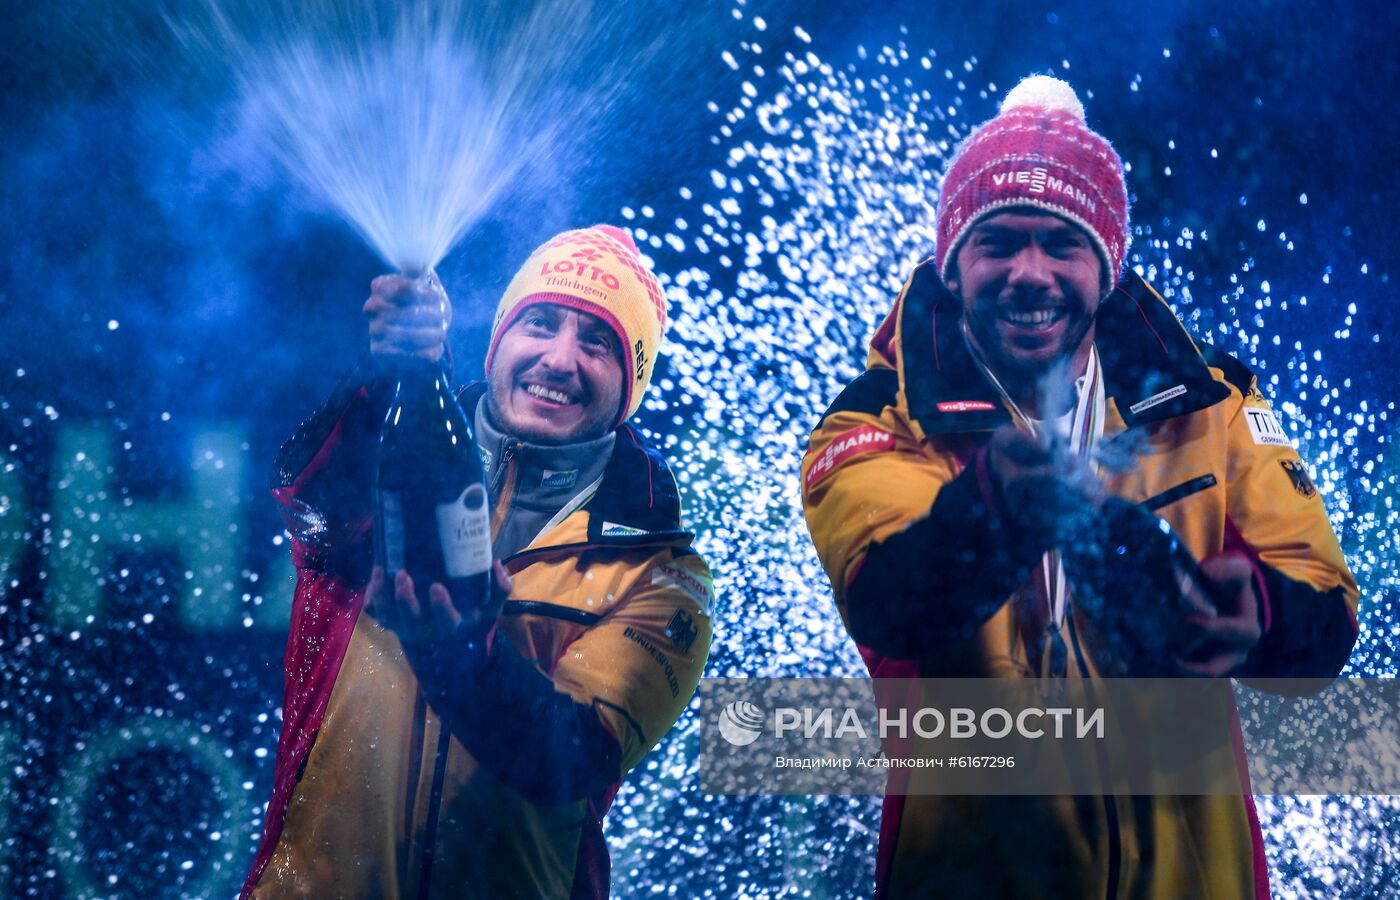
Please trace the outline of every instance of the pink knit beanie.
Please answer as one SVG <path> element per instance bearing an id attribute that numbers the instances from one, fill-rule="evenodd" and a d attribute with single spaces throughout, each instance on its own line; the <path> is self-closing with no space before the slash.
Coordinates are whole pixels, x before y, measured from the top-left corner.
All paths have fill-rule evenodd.
<path id="1" fill-rule="evenodd" d="M 1122 162 L 1109 141 L 1088 128 L 1082 104 L 1069 84 L 1053 77 L 1038 75 L 1025 78 L 1005 96 L 998 115 L 977 128 L 958 148 L 946 172 L 937 213 L 936 263 L 941 277 L 947 282 L 960 244 L 980 218 L 1009 207 L 1034 207 L 1061 216 L 1087 232 L 1103 262 L 1107 289 L 1112 287 L 1120 276 L 1129 241 L 1129 209 Z"/>

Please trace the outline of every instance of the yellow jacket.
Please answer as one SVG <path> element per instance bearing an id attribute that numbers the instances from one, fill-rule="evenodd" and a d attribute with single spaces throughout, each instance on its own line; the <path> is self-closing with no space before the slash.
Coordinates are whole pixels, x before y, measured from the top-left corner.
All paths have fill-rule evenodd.
<path id="1" fill-rule="evenodd" d="M 514 586 L 484 647 L 449 637 L 428 649 L 408 648 L 361 609 L 370 560 L 363 466 L 375 426 L 370 389 L 350 384 L 284 448 L 275 492 L 293 533 L 299 580 L 287 652 L 283 727 L 263 842 L 243 894 L 256 897 L 446 897 L 535 898 L 602 897 L 608 893 L 608 858 L 600 824 L 620 780 L 675 723 L 697 686 L 710 641 L 711 578 L 707 565 L 689 547 L 692 536 L 680 529 L 676 485 L 659 454 L 643 447 L 625 425 L 593 499 L 504 562 Z"/>
<path id="2" fill-rule="evenodd" d="M 1045 677 L 1047 656 L 1017 598 L 1044 550 L 1002 515 L 986 469 L 985 446 L 993 429 L 1012 420 L 994 388 L 976 368 L 958 330 L 960 306 L 927 262 L 916 268 L 872 343 L 867 370 L 833 402 L 812 436 L 802 469 L 803 500 L 809 528 L 844 620 L 874 677 Z M 1099 310 L 1095 334 L 1107 390 L 1107 416 L 1101 448 L 1136 464 L 1101 474 L 1119 509 L 1138 503 L 1165 519 L 1197 560 L 1230 550 L 1247 554 L 1255 568 L 1264 637 L 1237 675 L 1335 677 L 1355 641 L 1357 590 L 1317 492 L 1246 366 L 1211 347 L 1196 345 L 1159 295 L 1131 272 Z M 893 777 L 881 833 L 877 891 L 884 896 L 1144 897 L 1149 898 L 1267 896 L 1268 888 L 1261 838 L 1241 755 L 1240 797 L 906 797 Z M 1079 604 L 1073 604 L 1059 635 L 1070 655 L 1067 678 L 1158 675 L 1158 671 L 1128 655 Z M 1211 713 L 1233 718 L 1233 707 Z"/>

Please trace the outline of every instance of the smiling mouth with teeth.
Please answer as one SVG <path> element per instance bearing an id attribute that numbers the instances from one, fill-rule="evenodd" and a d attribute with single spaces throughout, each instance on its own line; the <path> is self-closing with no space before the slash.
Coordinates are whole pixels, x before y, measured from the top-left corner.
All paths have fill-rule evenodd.
<path id="1" fill-rule="evenodd" d="M 1036 310 L 1008 310 L 1002 315 L 1008 322 L 1020 326 L 1042 326 L 1050 324 L 1059 318 L 1062 311 L 1058 309 L 1040 309 Z"/>
<path id="2" fill-rule="evenodd" d="M 526 392 L 532 396 L 553 403 L 561 405 L 568 405 L 576 402 L 569 394 L 537 384 L 528 384 L 525 388 Z"/>

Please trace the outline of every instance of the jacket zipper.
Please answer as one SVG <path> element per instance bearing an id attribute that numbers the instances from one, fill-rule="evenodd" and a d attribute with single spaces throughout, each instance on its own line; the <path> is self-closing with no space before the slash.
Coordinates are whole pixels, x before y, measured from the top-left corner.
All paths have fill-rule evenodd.
<path id="1" fill-rule="evenodd" d="M 1115 794 L 1105 793 L 1102 798 L 1109 841 L 1109 852 L 1106 900 L 1113 900 L 1118 894 L 1121 877 L 1122 859 L 1122 841 Z M 1092 684 L 1090 674 L 1084 659 L 1072 615 L 1066 618 L 1077 666 L 1086 684 Z M 1101 771 L 1107 771 L 1106 760 L 1101 750 L 1100 761 Z"/>
<path id="2" fill-rule="evenodd" d="M 497 466 L 497 470 L 490 486 L 491 492 L 499 495 L 499 491 L 509 471 L 518 446 L 515 442 L 507 442 Z"/>
<path id="3" fill-rule="evenodd" d="M 433 755 L 433 788 L 428 794 L 428 809 L 423 824 L 423 838 L 419 846 L 419 900 L 425 900 L 433 883 L 433 853 L 437 840 L 437 825 L 442 813 L 442 785 L 447 778 L 447 757 L 452 744 L 446 723 L 438 716 L 438 732 L 437 747 Z M 510 500 L 511 491 L 514 487 L 515 453 L 519 445 L 510 440 L 501 453 L 501 459 L 496 468 L 496 476 L 491 479 L 490 492 L 497 495 L 497 507 L 503 508 Z M 490 529 L 493 540 L 505 519 L 498 515 L 493 517 L 498 523 L 497 528 Z M 424 721 L 416 722 L 416 728 L 423 729 L 428 713 L 424 710 Z"/>
<path id="4" fill-rule="evenodd" d="M 513 442 L 508 442 L 504 449 L 495 474 L 489 486 L 489 494 L 495 497 L 491 518 L 491 534 L 493 542 L 503 529 L 515 486 L 515 469 L 513 461 L 519 445 Z"/>
<path id="5" fill-rule="evenodd" d="M 419 782 L 421 778 L 422 759 L 426 720 L 426 702 L 420 685 L 415 692 L 414 713 L 410 744 L 409 770 L 406 787 L 404 822 L 405 834 L 412 835 L 414 831 L 414 822 Z"/>
<path id="6" fill-rule="evenodd" d="M 437 742 L 430 800 L 420 851 L 418 900 L 425 900 L 429 896 L 436 838 L 436 832 L 441 810 L 441 800 L 445 778 L 446 766 L 450 748 L 450 735 L 444 721 L 439 716 L 439 732 Z"/>

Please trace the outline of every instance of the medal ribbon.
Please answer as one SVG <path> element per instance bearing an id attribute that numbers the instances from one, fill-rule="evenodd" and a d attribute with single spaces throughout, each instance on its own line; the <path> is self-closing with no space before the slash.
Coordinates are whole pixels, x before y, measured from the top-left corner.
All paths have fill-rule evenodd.
<path id="1" fill-rule="evenodd" d="M 1089 355 L 1071 420 L 1069 452 L 1085 459 L 1093 472 L 1099 471 L 1093 448 L 1102 437 L 1106 415 L 1106 398 L 1096 346 L 1091 345 Z M 1048 617 L 1047 628 L 1053 632 L 1059 645 L 1058 635 L 1068 608 L 1069 593 L 1061 553 L 1052 547 L 1043 557 L 1035 575 L 1046 601 Z M 1018 427 L 1034 436 L 1039 436 L 1042 430 L 1056 427 L 1053 421 L 1040 422 L 1027 416 L 1018 406 L 983 359 L 980 350 L 969 333 L 965 319 L 962 324 L 963 336 L 979 368 L 993 385 L 1011 412 Z"/>

